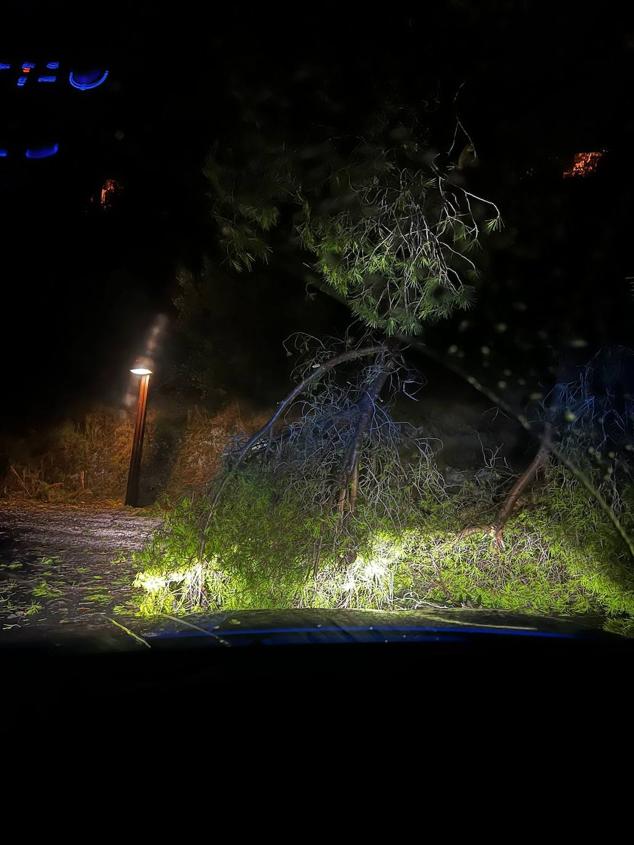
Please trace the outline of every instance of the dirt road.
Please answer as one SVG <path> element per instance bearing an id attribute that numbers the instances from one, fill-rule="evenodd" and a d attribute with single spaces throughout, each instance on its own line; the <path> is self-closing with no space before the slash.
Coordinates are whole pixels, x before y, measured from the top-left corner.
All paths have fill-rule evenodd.
<path id="1" fill-rule="evenodd" d="M 125 616 L 130 614 L 134 573 L 130 561 L 132 552 L 143 548 L 162 521 L 125 508 L 90 508 L 76 506 L 2 502 L 0 506 L 0 630 L 6 631 L 16 627 L 51 626 L 72 623 L 100 627 L 110 615 Z"/>

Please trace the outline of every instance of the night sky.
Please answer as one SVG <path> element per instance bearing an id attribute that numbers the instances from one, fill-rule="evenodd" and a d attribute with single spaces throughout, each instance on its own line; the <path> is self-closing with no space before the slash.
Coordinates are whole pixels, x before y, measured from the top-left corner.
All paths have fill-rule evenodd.
<path id="1" fill-rule="evenodd" d="M 315 89 L 341 104 L 341 120 L 349 132 L 384 93 L 412 102 L 424 102 L 437 138 L 450 138 L 457 112 L 475 141 L 481 162 L 473 183 L 500 205 L 508 232 L 491 267 L 493 282 L 481 293 L 479 344 L 511 300 L 531 304 L 524 328 L 563 338 L 586 337 L 590 346 L 628 342 L 632 299 L 627 276 L 634 276 L 634 263 L 629 254 L 634 136 L 634 28 L 599 9 L 592 18 L 565 4 L 546 16 L 542 4 L 454 2 L 409 12 L 346 14 L 327 6 L 293 12 L 240 9 L 202 12 L 196 3 L 175 4 L 162 13 L 154 2 L 86 14 L 86 6 L 17 3 L 0 39 L 0 60 L 8 63 L 60 61 L 62 67 L 108 67 L 108 82 L 95 91 L 81 92 L 64 85 L 17 88 L 15 71 L 1 71 L 2 147 L 12 154 L 0 160 L 3 298 L 0 360 L 4 425 L 9 428 L 58 417 L 98 399 L 116 403 L 125 385 L 127 371 L 157 313 L 172 315 L 177 267 L 198 267 L 203 255 L 216 253 L 202 168 L 206 152 L 235 133 L 234 87 L 265 84 L 286 99 L 298 131 L 309 133 L 322 116 L 315 110 Z M 235 303 L 237 285 L 253 285 L 243 297 L 240 322 L 219 302 L 224 322 L 223 343 L 247 350 L 247 362 L 259 362 L 272 383 L 286 376 L 281 341 L 292 329 L 341 328 L 346 320 L 336 305 L 307 305 L 304 286 L 271 270 L 227 282 L 227 302 Z M 600 173 L 585 180 L 562 180 L 563 169 L 579 150 L 606 150 Z M 59 155 L 47 160 L 24 160 L 23 148 L 54 142 L 60 145 Z M 107 211 L 98 205 L 99 190 L 107 178 L 123 186 Z M 252 373 L 235 372 L 235 390 L 246 391 Z M 301 87 L 301 68 L 306 68 L 313 91 Z M 438 343 L 448 344 L 450 328 L 437 330 Z M 256 388 L 265 394 L 267 377 L 260 374 Z"/>

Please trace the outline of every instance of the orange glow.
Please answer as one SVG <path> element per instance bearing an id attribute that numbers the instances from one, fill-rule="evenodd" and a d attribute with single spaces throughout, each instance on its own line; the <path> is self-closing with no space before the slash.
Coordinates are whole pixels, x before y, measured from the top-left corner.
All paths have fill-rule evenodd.
<path id="1" fill-rule="evenodd" d="M 24 67 L 23 69 L 22 67 L 22 72 L 25 73 L 30 73 L 31 68 L 29 67 Z"/>
<path id="2" fill-rule="evenodd" d="M 595 172 L 604 153 L 603 151 L 594 151 L 590 152 L 581 152 L 575 153 L 571 167 L 563 172 L 563 178 L 583 177 Z"/>
<path id="3" fill-rule="evenodd" d="M 110 207 L 114 196 L 123 189 L 120 184 L 114 179 L 109 178 L 104 183 L 100 191 L 100 204 L 102 208 L 106 209 Z"/>

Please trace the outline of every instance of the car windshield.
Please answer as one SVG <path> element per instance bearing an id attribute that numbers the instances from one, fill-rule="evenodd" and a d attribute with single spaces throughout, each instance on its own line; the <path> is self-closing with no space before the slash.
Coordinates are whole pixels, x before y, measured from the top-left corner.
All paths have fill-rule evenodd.
<path id="1" fill-rule="evenodd" d="M 591 17 L 550 9 L 548 24 L 524 4 L 447 2 L 413 12 L 395 8 L 377 18 L 348 9 L 289 12 L 274 7 L 183 10 L 142 2 L 76 17 L 69 4 L 14 4 L 0 41 L 0 178 L 3 251 L 0 454 L 0 639 L 5 643 L 86 642 L 141 650 L 203 637 L 213 646 L 327 642 L 455 641 L 469 636 L 626 638 L 634 633 L 634 340 L 634 265 L 631 250 L 634 30 L 597 9 Z"/>

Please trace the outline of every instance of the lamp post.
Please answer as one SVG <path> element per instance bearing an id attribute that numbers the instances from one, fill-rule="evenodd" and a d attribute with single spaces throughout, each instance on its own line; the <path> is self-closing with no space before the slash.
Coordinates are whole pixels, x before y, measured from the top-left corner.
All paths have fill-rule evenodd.
<path id="1" fill-rule="evenodd" d="M 134 507 L 138 507 L 140 471 L 147 405 L 147 401 L 150 375 L 152 371 L 145 367 L 139 366 L 131 369 L 131 373 L 140 377 L 135 425 L 126 494 L 125 504 Z"/>

